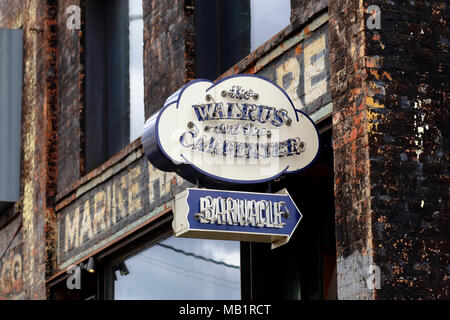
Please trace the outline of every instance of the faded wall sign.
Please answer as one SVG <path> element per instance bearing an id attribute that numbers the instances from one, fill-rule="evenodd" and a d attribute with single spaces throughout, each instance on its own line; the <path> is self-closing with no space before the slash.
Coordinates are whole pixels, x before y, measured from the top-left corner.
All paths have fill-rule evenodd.
<path id="1" fill-rule="evenodd" d="M 7 298 L 13 297 L 18 294 L 22 292 L 23 281 L 22 276 L 23 272 L 22 267 L 23 267 L 22 252 L 22 243 L 21 243 L 9 249 L 8 251 L 0 262 L 0 297 Z"/>
<path id="2" fill-rule="evenodd" d="M 275 82 L 285 90 L 291 98 L 295 107 L 311 116 L 331 102 L 330 85 L 330 75 L 328 39 L 329 38 L 328 23 L 324 23 L 312 32 L 305 31 L 306 35 L 304 39 L 298 43 L 281 55 L 275 58 L 257 73 L 270 79 Z M 311 117 L 315 120 L 320 120 L 313 117 Z"/>
<path id="3" fill-rule="evenodd" d="M 174 174 L 170 174 L 155 170 L 143 157 L 139 159 L 105 181 L 100 183 L 65 207 L 58 214 L 59 241 L 59 267 L 63 269 L 84 255 L 99 248 L 161 212 L 168 206 L 167 204 L 181 188 L 187 186 L 186 182 Z M 120 162 L 117 166 L 121 166 Z"/>
<path id="4" fill-rule="evenodd" d="M 19 229 L 20 222 L 19 218 L 9 224 L 0 235 L 0 299 L 10 299 L 21 298 L 23 294 L 23 235 L 21 231 L 16 233 Z"/>

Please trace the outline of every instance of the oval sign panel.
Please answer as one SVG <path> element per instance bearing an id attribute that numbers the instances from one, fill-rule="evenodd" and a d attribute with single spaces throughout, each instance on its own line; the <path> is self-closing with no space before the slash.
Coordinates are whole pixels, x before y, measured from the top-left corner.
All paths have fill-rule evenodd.
<path id="1" fill-rule="evenodd" d="M 168 98 L 163 108 L 145 123 L 143 138 L 143 146 L 148 159 L 156 168 L 166 171 L 175 171 L 185 179 L 194 182 L 198 179 L 248 184 L 269 181 L 287 173 L 297 172 L 306 168 L 315 160 L 319 151 L 319 135 L 313 121 L 303 112 L 295 108 L 291 100 L 284 90 L 269 80 L 258 76 L 250 75 L 238 75 L 225 78 L 216 83 L 206 80 L 192 80 Z"/>

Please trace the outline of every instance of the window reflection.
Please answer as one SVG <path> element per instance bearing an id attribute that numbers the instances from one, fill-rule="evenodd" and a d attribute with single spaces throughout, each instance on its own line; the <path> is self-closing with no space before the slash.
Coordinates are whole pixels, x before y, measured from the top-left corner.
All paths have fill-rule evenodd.
<path id="1" fill-rule="evenodd" d="M 143 49 L 144 45 L 143 38 L 143 11 L 142 0 L 129 0 L 129 68 L 130 90 L 130 141 L 133 141 L 141 136 L 144 123 L 144 77 L 143 54 Z"/>
<path id="2" fill-rule="evenodd" d="M 195 33 L 196 77 L 214 80 L 254 50 L 290 24 L 290 15 L 291 11 L 290 0 L 220 0 L 216 1 L 208 0 L 195 0 Z"/>
<path id="3" fill-rule="evenodd" d="M 213 300 L 234 299 L 240 299 L 240 249 L 239 242 L 177 238 L 171 237 L 145 250 L 113 267 L 115 277 L 114 290 L 115 299 L 120 300 L 129 299 L 138 300 L 142 299 L 167 300 L 187 299 L 198 300 L 209 299 Z"/>
<path id="4" fill-rule="evenodd" d="M 251 0 L 251 51 L 255 50 L 261 45 L 283 29 L 290 23 L 290 0 L 279 0 L 275 1 L 271 0 Z"/>

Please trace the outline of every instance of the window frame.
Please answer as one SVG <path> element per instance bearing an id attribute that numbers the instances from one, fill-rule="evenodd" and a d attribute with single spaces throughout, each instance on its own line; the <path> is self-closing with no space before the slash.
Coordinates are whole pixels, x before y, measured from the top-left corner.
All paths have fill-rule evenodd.
<path id="1" fill-rule="evenodd" d="M 132 240 L 125 240 L 125 242 L 115 246 L 108 252 L 98 256 L 97 259 L 101 265 L 101 272 L 99 273 L 100 283 L 99 288 L 98 297 L 103 300 L 114 300 L 114 272 L 113 267 L 117 264 L 140 253 L 162 241 L 174 235 L 172 227 L 173 215 L 172 210 L 170 213 L 165 215 L 152 223 L 144 230 L 138 231 Z M 242 268 L 242 262 L 246 263 L 249 261 L 242 258 L 242 244 L 241 242 L 240 251 L 240 259 L 241 267 L 240 276 L 241 288 L 240 295 L 242 300 L 244 299 L 243 290 L 249 286 L 250 282 L 246 277 L 243 277 Z M 247 283 L 243 285 L 242 281 Z"/>
<path id="2" fill-rule="evenodd" d="M 86 173 L 97 168 L 129 144 L 130 126 L 129 43 L 129 17 L 128 0 L 93 0 L 87 2 L 85 6 L 85 99 L 84 122 L 84 153 Z"/>

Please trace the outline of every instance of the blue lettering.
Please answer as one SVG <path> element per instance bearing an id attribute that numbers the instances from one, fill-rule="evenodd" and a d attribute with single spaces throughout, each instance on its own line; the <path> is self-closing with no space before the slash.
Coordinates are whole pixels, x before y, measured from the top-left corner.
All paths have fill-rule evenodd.
<path id="1" fill-rule="evenodd" d="M 192 107 L 194 110 L 197 117 L 199 121 L 202 121 L 207 120 L 207 116 L 205 112 L 204 107 L 201 105 L 192 105 Z"/>

